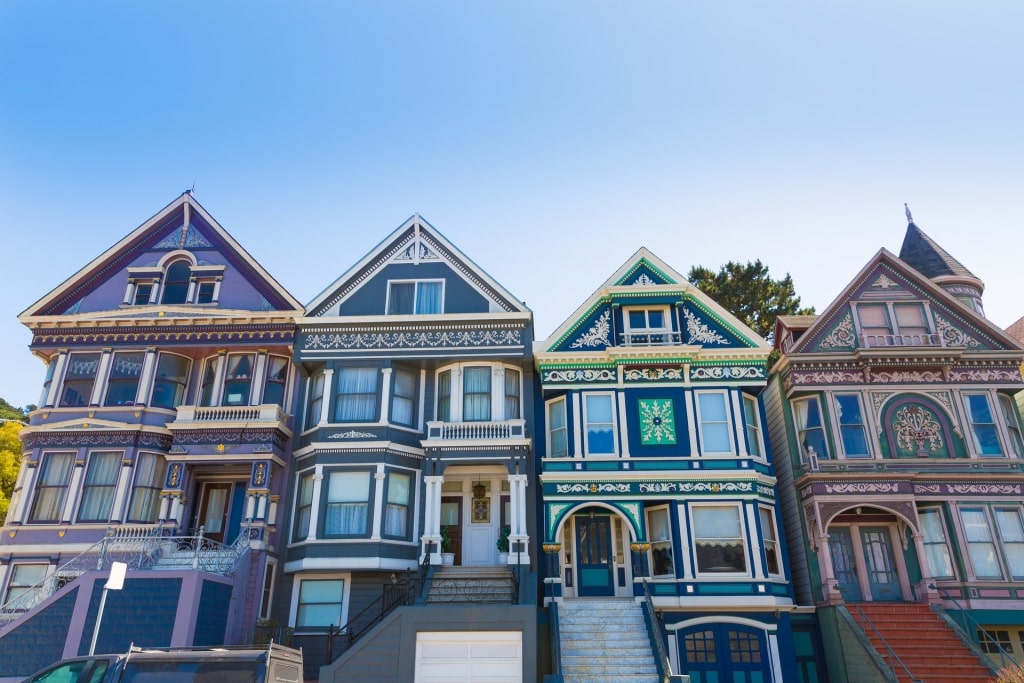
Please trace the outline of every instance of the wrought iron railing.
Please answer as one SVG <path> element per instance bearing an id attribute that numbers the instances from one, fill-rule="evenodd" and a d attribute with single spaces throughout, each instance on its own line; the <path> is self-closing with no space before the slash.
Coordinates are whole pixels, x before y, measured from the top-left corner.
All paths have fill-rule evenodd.
<path id="1" fill-rule="evenodd" d="M 998 639 L 982 626 L 974 618 L 957 600 L 949 591 L 934 584 L 929 584 L 930 589 L 939 591 L 940 597 L 953 603 L 958 611 L 955 617 L 950 611 L 940 607 L 938 612 L 957 634 L 984 663 L 994 673 L 1004 668 L 1018 666 L 1016 659 L 999 643 Z M 998 665 L 989 655 L 999 655 Z M 960 624 L 959 617 L 963 618 L 964 623 Z"/>
<path id="2" fill-rule="evenodd" d="M 225 545 L 204 537 L 202 528 L 196 536 L 168 536 L 161 525 L 143 527 L 129 526 L 110 527 L 103 538 L 49 574 L 40 582 L 23 590 L 0 607 L 0 628 L 18 618 L 85 573 L 109 568 L 112 562 L 124 562 L 130 570 L 168 570 L 197 569 L 226 576 L 233 575 L 240 561 L 250 550 L 250 532 L 245 527 L 232 545 Z"/>
<path id="3" fill-rule="evenodd" d="M 649 637 L 653 647 L 660 683 L 670 683 L 672 675 L 667 646 L 655 610 L 649 587 L 649 579 L 644 579 L 642 583 L 644 596 L 644 600 L 642 605 Z"/>
<path id="4" fill-rule="evenodd" d="M 856 603 L 847 603 L 857 611 L 864 624 L 871 628 L 873 634 L 877 637 L 884 648 L 886 652 L 879 652 L 883 662 L 887 667 L 895 682 L 896 679 L 896 667 L 900 668 L 912 683 L 925 683 L 912 674 L 893 649 L 885 638 L 870 619 Z M 867 635 L 862 626 L 856 622 L 844 607 L 840 604 L 838 612 L 848 617 L 850 625 L 860 630 L 866 639 Z"/>

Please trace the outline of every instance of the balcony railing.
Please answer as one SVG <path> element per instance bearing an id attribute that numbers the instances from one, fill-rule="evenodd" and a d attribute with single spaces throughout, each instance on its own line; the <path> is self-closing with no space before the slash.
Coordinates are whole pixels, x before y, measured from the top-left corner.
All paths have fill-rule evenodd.
<path id="1" fill-rule="evenodd" d="M 516 420 L 496 421 L 449 422 L 433 421 L 427 423 L 427 441 L 464 441 L 526 439 L 525 420 L 517 419 Z"/>
<path id="2" fill-rule="evenodd" d="M 176 422 L 195 423 L 230 422 L 285 422 L 285 415 L 277 404 L 266 404 L 251 406 L 178 406 L 177 411 L 177 417 Z"/>
<path id="3" fill-rule="evenodd" d="M 944 347 L 945 345 L 942 335 L 925 333 L 903 334 L 865 334 L 861 333 L 861 346 L 870 348 L 879 347 Z"/>
<path id="4" fill-rule="evenodd" d="M 624 346 L 657 346 L 678 345 L 682 343 L 681 333 L 669 330 L 647 330 L 643 331 L 625 332 L 619 334 L 619 345 Z"/>

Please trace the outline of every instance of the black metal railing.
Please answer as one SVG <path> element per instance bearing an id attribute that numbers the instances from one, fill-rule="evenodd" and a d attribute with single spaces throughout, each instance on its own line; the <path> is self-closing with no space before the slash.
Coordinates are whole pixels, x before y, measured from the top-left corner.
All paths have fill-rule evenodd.
<path id="1" fill-rule="evenodd" d="M 881 656 L 884 663 L 895 676 L 897 666 L 905 673 L 912 683 L 925 683 L 918 678 L 914 676 L 902 661 L 885 638 L 870 619 L 856 603 L 846 603 L 857 611 L 864 624 L 868 626 L 879 640 L 885 649 L 884 653 L 877 653 Z M 863 632 L 865 628 L 851 618 L 852 625 L 858 627 Z M 849 617 L 849 612 L 840 607 L 840 613 L 846 612 Z"/>
<path id="2" fill-rule="evenodd" d="M 560 638 L 560 628 L 558 610 L 558 601 L 552 600 L 548 606 L 549 624 L 549 641 L 551 656 L 551 673 L 544 676 L 544 683 L 562 683 L 563 679 L 561 669 Z"/>
<path id="3" fill-rule="evenodd" d="M 939 591 L 941 599 L 951 601 L 956 607 L 958 611 L 955 616 L 948 610 L 941 608 L 940 616 L 946 617 L 945 621 L 952 627 L 957 634 L 984 663 L 994 673 L 1004 668 L 1018 666 L 1018 662 L 1000 643 L 996 637 L 978 623 L 970 613 L 957 600 L 949 591 L 934 584 L 930 584 L 928 588 Z M 998 654 L 1000 660 L 998 664 L 989 656 Z M 963 617 L 963 624 L 958 620 Z"/>
<path id="4" fill-rule="evenodd" d="M 648 579 L 644 579 L 642 583 L 644 595 L 644 600 L 642 606 L 650 640 L 653 648 L 660 681 L 662 683 L 669 683 L 672 675 L 668 651 L 657 615 L 655 611 L 652 597 L 650 592 Z"/>

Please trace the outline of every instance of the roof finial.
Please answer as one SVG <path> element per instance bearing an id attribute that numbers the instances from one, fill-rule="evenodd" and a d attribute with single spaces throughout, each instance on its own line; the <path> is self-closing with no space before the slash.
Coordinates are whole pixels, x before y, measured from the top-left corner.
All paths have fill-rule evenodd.
<path id="1" fill-rule="evenodd" d="M 905 208 L 905 212 L 908 223 L 913 223 L 913 219 L 912 214 L 907 204 L 908 203 L 904 203 Z"/>

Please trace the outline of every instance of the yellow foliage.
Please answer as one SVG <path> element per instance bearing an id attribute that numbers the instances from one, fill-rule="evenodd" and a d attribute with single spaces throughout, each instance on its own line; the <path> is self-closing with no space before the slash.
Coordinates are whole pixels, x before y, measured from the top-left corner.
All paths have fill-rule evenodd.
<path id="1" fill-rule="evenodd" d="M 997 678 L 993 680 L 993 683 L 1024 683 L 1024 667 L 1018 666 L 1011 666 L 1000 670 Z"/>
<path id="2" fill-rule="evenodd" d="M 16 422 L 5 422 L 0 424 L 0 521 L 5 518 L 10 498 L 17 478 L 21 463 L 22 447 L 17 433 L 22 429 L 22 425 Z"/>

